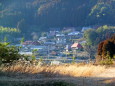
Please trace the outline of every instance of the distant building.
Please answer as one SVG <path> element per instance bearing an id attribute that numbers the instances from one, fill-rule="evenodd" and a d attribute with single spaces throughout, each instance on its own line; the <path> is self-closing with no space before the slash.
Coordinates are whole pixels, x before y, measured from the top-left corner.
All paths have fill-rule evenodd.
<path id="1" fill-rule="evenodd" d="M 44 42 L 44 45 L 48 45 L 46 46 L 51 45 L 55 45 L 55 42 Z"/>
<path id="2" fill-rule="evenodd" d="M 41 44 L 37 41 L 26 41 L 22 44 L 25 45 L 39 45 Z"/>
<path id="3" fill-rule="evenodd" d="M 71 47 L 73 52 L 73 57 L 76 57 L 77 55 L 77 50 L 82 50 L 83 49 L 82 45 L 78 43 L 74 43 Z"/>
<path id="4" fill-rule="evenodd" d="M 19 52 L 19 54 L 24 55 L 32 55 L 34 53 L 30 52 Z"/>
<path id="5" fill-rule="evenodd" d="M 81 31 L 82 32 L 87 31 L 85 30 L 91 29 L 90 25 L 89 27 L 83 27 Z"/>
<path id="6" fill-rule="evenodd" d="M 65 35 L 60 33 L 55 35 L 57 36 L 55 37 L 64 37 Z"/>
<path id="7" fill-rule="evenodd" d="M 30 49 L 32 50 L 36 49 L 37 50 L 46 50 L 47 48 L 47 46 L 31 46 Z"/>
<path id="8" fill-rule="evenodd" d="M 74 43 L 71 47 L 73 49 L 83 49 L 82 45 L 78 43 Z"/>
<path id="9" fill-rule="evenodd" d="M 40 36 L 39 41 L 45 42 L 47 39 L 47 37 L 41 37 Z"/>
<path id="10" fill-rule="evenodd" d="M 79 31 L 76 31 L 68 33 L 68 36 L 76 36 L 80 34 L 80 32 Z"/>
<path id="11" fill-rule="evenodd" d="M 27 41 L 23 42 L 23 45 L 31 45 L 32 43 L 32 41 Z"/>

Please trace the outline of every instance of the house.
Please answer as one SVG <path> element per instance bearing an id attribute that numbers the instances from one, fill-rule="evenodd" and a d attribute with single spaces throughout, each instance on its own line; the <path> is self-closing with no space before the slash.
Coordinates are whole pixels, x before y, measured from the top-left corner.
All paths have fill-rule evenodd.
<path id="1" fill-rule="evenodd" d="M 55 36 L 58 32 L 59 34 L 60 29 L 61 28 L 49 28 L 50 31 L 49 32 L 48 36 Z"/>
<path id="2" fill-rule="evenodd" d="M 57 60 L 53 60 L 55 61 L 51 61 L 51 65 L 58 65 L 62 64 L 62 62 Z"/>
<path id="3" fill-rule="evenodd" d="M 64 37 L 66 35 L 59 33 L 55 35 L 57 36 L 55 37 Z"/>
<path id="4" fill-rule="evenodd" d="M 69 33 L 68 34 L 66 37 L 69 43 L 70 42 L 71 42 L 77 39 L 82 38 L 82 36 L 80 32 L 78 31 L 74 31 Z"/>
<path id="5" fill-rule="evenodd" d="M 27 41 L 23 42 L 23 45 L 31 45 L 32 43 L 32 41 Z"/>
<path id="6" fill-rule="evenodd" d="M 82 45 L 78 43 L 74 43 L 71 47 L 73 49 L 81 49 L 79 50 L 83 49 Z"/>
<path id="7" fill-rule="evenodd" d="M 41 37 L 40 36 L 39 41 L 46 42 L 47 38 L 48 37 Z"/>
<path id="8" fill-rule="evenodd" d="M 44 45 L 47 46 L 48 49 L 51 50 L 55 50 L 56 47 L 55 46 L 56 43 L 54 42 L 45 42 Z"/>
<path id="9" fill-rule="evenodd" d="M 83 44 L 88 43 L 85 41 L 82 41 L 78 43 Z"/>
<path id="10" fill-rule="evenodd" d="M 56 44 L 65 44 L 66 43 L 66 39 L 64 34 L 60 33 L 61 34 L 56 34 Z"/>
<path id="11" fill-rule="evenodd" d="M 24 55 L 32 55 L 34 53 L 30 52 L 21 52 L 23 51 L 19 52 L 19 54 Z"/>
<path id="12" fill-rule="evenodd" d="M 55 42 L 44 42 L 44 45 L 48 45 L 46 46 L 51 45 L 55 45 Z"/>
<path id="13" fill-rule="evenodd" d="M 65 44 L 66 42 L 66 38 L 62 37 L 60 38 L 56 38 L 56 44 Z"/>
<path id="14" fill-rule="evenodd" d="M 40 42 L 37 41 L 33 41 L 31 45 L 40 45 Z"/>
<path id="15" fill-rule="evenodd" d="M 71 47 L 72 48 L 73 56 L 74 57 L 78 56 L 77 55 L 77 50 L 82 50 L 83 49 L 82 45 L 78 43 L 74 43 Z"/>
<path id="16" fill-rule="evenodd" d="M 36 41 L 26 41 L 22 44 L 27 46 L 30 45 L 40 45 L 40 42 Z"/>
<path id="17" fill-rule="evenodd" d="M 47 55 L 48 49 L 48 47 L 46 46 L 32 46 L 30 47 L 31 51 L 36 50 L 37 50 L 38 54 L 41 55 Z"/>
<path id="18" fill-rule="evenodd" d="M 31 46 L 30 49 L 32 50 L 36 50 L 34 49 L 39 50 L 46 50 L 47 48 L 47 46 Z"/>
<path id="19" fill-rule="evenodd" d="M 71 50 L 71 46 L 70 45 L 66 45 L 65 48 L 65 49 L 68 53 L 69 50 Z"/>
<path id="20" fill-rule="evenodd" d="M 68 36 L 76 36 L 80 34 L 80 32 L 79 31 L 76 31 L 68 33 Z"/>

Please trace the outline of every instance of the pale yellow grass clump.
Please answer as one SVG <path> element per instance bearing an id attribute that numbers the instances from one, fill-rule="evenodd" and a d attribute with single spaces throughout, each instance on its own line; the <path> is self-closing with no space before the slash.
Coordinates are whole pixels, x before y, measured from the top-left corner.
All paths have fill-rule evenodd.
<path id="1" fill-rule="evenodd" d="M 11 72 L 24 73 L 37 74 L 42 73 L 46 75 L 46 76 L 57 75 L 62 75 L 67 76 L 78 77 L 82 76 L 85 77 L 94 76 L 105 71 L 105 66 L 97 66 L 89 64 L 85 65 L 74 64 L 66 65 L 51 66 L 29 66 L 18 64 L 19 65 L 15 65 L 7 67 L 2 68 L 3 73 L 4 72 L 6 71 Z"/>
<path id="2" fill-rule="evenodd" d="M 50 73 L 57 74 L 57 73 L 61 75 L 66 75 L 75 77 L 79 77 L 82 76 L 84 77 L 87 76 L 85 77 L 90 76 L 94 76 L 100 73 L 104 72 L 105 68 L 104 66 L 100 66 L 88 65 L 82 65 L 80 66 L 76 65 L 72 65 L 64 66 L 66 65 L 62 65 L 58 66 L 53 66 L 46 68 L 44 68 L 44 70 L 47 74 L 47 72 Z"/>

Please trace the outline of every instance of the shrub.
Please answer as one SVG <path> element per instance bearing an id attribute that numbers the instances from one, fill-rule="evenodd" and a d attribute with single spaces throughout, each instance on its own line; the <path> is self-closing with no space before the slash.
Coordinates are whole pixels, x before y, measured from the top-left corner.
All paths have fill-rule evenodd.
<path id="1" fill-rule="evenodd" d="M 0 43 L 0 61 L 3 63 L 7 63 L 11 62 L 15 60 L 17 60 L 22 56 L 18 54 L 18 48 L 17 48 L 14 46 L 10 46 L 9 43 Z"/>
<path id="2" fill-rule="evenodd" d="M 113 60 L 111 59 L 108 59 L 101 61 L 100 64 L 105 65 L 109 65 L 113 64 Z"/>
<path id="3" fill-rule="evenodd" d="M 105 60 L 102 62 L 100 63 L 105 63 L 103 64 L 108 63 L 106 64 L 110 63 L 108 64 L 112 63 L 112 59 L 114 59 L 115 51 L 115 33 L 111 38 L 106 40 L 102 42 L 98 45 L 98 58 L 95 59 Z"/>
<path id="4" fill-rule="evenodd" d="M 109 59 L 114 59 L 115 51 L 115 33 L 111 38 L 106 40 L 102 42 L 98 45 L 98 56 L 102 59 L 100 60 Z"/>

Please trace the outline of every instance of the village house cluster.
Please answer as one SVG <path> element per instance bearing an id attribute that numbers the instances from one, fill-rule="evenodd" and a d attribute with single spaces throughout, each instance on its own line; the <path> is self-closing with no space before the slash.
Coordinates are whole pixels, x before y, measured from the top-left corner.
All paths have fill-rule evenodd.
<path id="1" fill-rule="evenodd" d="M 35 41 L 31 41 L 25 40 L 22 44 L 18 44 L 15 46 L 21 46 L 20 52 L 18 53 L 26 55 L 32 55 L 35 50 L 36 52 L 36 59 L 42 58 L 41 57 L 45 59 L 48 58 L 48 59 L 53 58 L 58 58 L 69 57 L 67 58 L 72 57 L 77 57 L 77 52 L 79 51 L 83 51 L 83 44 L 87 43 L 86 42 L 83 38 L 83 32 L 88 29 L 90 29 L 90 27 L 83 27 L 81 31 L 75 31 L 78 29 L 74 27 L 64 27 L 61 31 L 60 28 L 50 28 L 52 29 L 48 32 L 47 32 L 46 36 L 43 36 L 39 37 L 39 39 Z"/>

